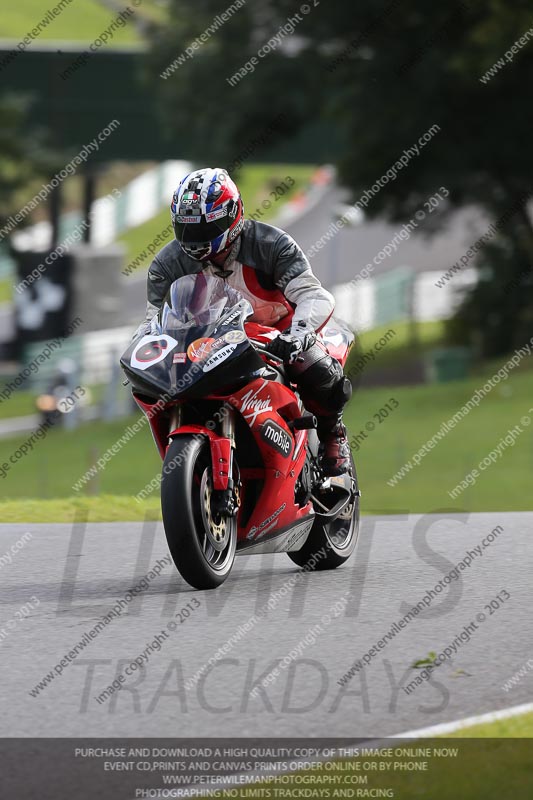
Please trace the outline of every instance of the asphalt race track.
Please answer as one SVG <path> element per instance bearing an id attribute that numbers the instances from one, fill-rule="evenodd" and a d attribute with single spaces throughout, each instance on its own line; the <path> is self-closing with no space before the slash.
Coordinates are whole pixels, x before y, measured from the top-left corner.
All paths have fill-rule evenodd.
<path id="1" fill-rule="evenodd" d="M 364 517 L 357 552 L 348 565 L 333 572 L 302 574 L 286 555 L 239 558 L 227 584 L 213 592 L 197 592 L 186 586 L 168 560 L 162 526 L 154 523 L 0 525 L 1 737 L 153 736 L 331 736 L 385 736 L 523 703 L 532 697 L 533 670 L 506 693 L 502 686 L 532 655 L 532 635 L 533 513 L 409 515 Z M 401 619 L 494 529 L 493 540 L 453 578 L 448 578 L 427 607 L 367 658 L 367 666 L 341 687 L 336 681 Z M 452 657 L 429 673 L 429 679 L 406 694 L 403 688 L 421 672 L 409 667 L 432 651 L 440 652 L 454 640 L 461 641 Z M 271 608 L 247 631 L 238 628 L 270 601 Z M 123 611 L 95 634 L 94 627 L 114 606 Z M 115 678 L 120 689 L 99 703 L 96 699 Z M 125 679 L 124 671 L 136 657 L 145 665 Z M 7 559 L 13 545 L 27 531 L 33 536 Z M 205 669 L 209 659 L 222 646 L 227 645 L 212 669 Z M 37 693 L 34 688 L 51 671 L 56 676 Z M 163 572 L 140 583 L 158 561 Z M 81 639 L 87 643 L 76 655 L 72 649 Z M 458 639 L 468 624 L 472 633 Z M 194 685 L 184 686 L 196 674 Z"/>

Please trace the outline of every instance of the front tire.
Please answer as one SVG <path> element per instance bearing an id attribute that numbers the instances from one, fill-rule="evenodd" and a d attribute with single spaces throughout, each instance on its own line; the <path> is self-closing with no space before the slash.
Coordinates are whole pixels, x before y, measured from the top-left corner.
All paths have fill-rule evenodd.
<path id="1" fill-rule="evenodd" d="M 178 436 L 171 442 L 164 460 L 161 487 L 161 502 L 163 522 L 167 541 L 172 558 L 179 572 L 189 584 L 198 589 L 213 589 L 224 582 L 232 568 L 235 556 L 237 539 L 237 526 L 236 517 L 223 517 L 213 512 L 211 507 L 212 489 L 212 473 L 209 441 L 204 436 Z"/>
<path id="2" fill-rule="evenodd" d="M 316 571 L 334 569 L 346 562 L 353 553 L 356 547 L 359 533 L 360 521 L 360 498 L 358 492 L 358 483 L 355 465 L 352 455 L 352 476 L 355 483 L 355 492 L 353 498 L 341 515 L 331 522 L 326 523 L 315 520 L 309 535 L 302 548 L 298 551 L 288 552 L 289 558 L 300 567 L 305 567 L 310 571 Z M 322 549 L 326 547 L 326 555 L 321 557 Z"/>

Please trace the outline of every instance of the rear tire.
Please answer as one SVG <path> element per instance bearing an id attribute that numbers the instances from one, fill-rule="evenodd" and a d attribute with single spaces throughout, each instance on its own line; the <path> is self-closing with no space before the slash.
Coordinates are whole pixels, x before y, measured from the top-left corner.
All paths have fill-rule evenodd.
<path id="1" fill-rule="evenodd" d="M 172 441 L 165 456 L 161 484 L 161 502 L 163 522 L 167 541 L 172 558 L 180 574 L 189 584 L 198 589 L 212 589 L 222 584 L 230 573 L 235 557 L 237 537 L 237 526 L 236 517 L 219 517 L 211 511 L 212 473 L 209 442 L 205 437 L 191 436 L 179 436 Z"/>
<path id="2" fill-rule="evenodd" d="M 333 522 L 325 523 L 316 520 L 303 547 L 299 551 L 288 552 L 289 558 L 300 567 L 307 567 L 308 571 L 317 571 L 334 569 L 346 562 L 353 553 L 356 547 L 359 533 L 360 519 L 360 497 L 355 495 L 353 500 L 341 514 Z M 358 483 L 355 465 L 352 455 L 352 474 L 355 484 L 355 491 L 358 491 Z M 326 557 L 319 555 L 325 546 Z"/>

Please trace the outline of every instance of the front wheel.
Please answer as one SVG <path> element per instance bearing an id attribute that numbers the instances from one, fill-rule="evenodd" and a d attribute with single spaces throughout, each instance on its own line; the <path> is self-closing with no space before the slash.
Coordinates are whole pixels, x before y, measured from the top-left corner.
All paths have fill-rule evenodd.
<path id="1" fill-rule="evenodd" d="M 299 566 L 312 570 L 323 570 L 334 569 L 346 562 L 353 553 L 357 544 L 360 522 L 360 501 L 355 464 L 351 456 L 352 466 L 352 476 L 354 484 L 352 498 L 344 510 L 335 520 L 328 522 L 315 521 L 307 539 L 300 550 L 287 553 L 289 558 Z M 317 512 L 321 509 L 316 507 Z"/>
<path id="2" fill-rule="evenodd" d="M 223 583 L 231 570 L 235 557 L 237 537 L 237 526 L 236 517 L 222 516 L 213 511 L 212 504 L 213 491 L 211 457 L 209 443 L 205 436 L 177 436 L 170 444 L 164 460 L 161 487 L 161 502 L 163 523 L 170 552 L 178 571 L 189 584 L 198 589 L 212 589 Z"/>

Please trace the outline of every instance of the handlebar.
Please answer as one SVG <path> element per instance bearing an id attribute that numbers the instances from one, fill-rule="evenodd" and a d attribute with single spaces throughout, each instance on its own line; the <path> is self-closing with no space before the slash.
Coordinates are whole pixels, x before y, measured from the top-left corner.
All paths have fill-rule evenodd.
<path id="1" fill-rule="evenodd" d="M 252 341 L 254 348 L 259 352 L 261 352 L 268 356 L 273 362 L 279 365 L 284 366 L 285 362 L 277 356 L 271 353 L 266 347 L 262 346 L 257 343 Z M 295 361 L 302 362 L 304 359 L 300 356 L 295 359 Z"/>
<path id="2" fill-rule="evenodd" d="M 256 351 L 263 353 L 270 359 L 275 363 L 282 365 L 284 364 L 283 360 L 277 356 L 273 354 L 264 346 L 252 340 L 252 345 Z"/>

